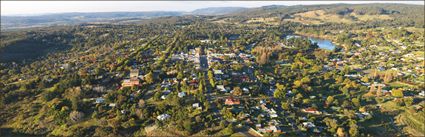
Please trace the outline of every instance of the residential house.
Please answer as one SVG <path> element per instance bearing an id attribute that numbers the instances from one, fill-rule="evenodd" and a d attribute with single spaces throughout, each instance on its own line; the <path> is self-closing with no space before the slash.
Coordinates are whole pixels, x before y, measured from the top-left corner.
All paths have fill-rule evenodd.
<path id="1" fill-rule="evenodd" d="M 355 113 L 358 118 L 360 119 L 364 119 L 366 117 L 370 116 L 370 113 L 366 112 L 362 112 L 364 113 Z"/>
<path id="2" fill-rule="evenodd" d="M 191 105 L 193 106 L 191 107 L 198 109 L 202 109 L 202 108 L 199 103 L 195 103 Z"/>
<path id="3" fill-rule="evenodd" d="M 170 90 L 166 90 L 162 92 L 164 94 L 161 96 L 161 100 L 162 99 L 164 100 L 168 97 L 166 96 L 172 92 Z"/>
<path id="4" fill-rule="evenodd" d="M 131 69 L 130 72 L 130 78 L 137 78 L 139 75 L 139 69 Z"/>
<path id="5" fill-rule="evenodd" d="M 322 113 L 315 108 L 305 108 L 307 109 L 302 109 L 302 111 L 306 113 L 317 114 L 318 115 Z"/>
<path id="6" fill-rule="evenodd" d="M 214 74 L 216 75 L 220 75 L 225 74 L 221 71 L 223 70 L 214 70 Z"/>
<path id="7" fill-rule="evenodd" d="M 171 117 L 169 114 L 162 114 L 158 116 L 157 115 L 157 119 L 161 121 L 165 120 Z"/>
<path id="8" fill-rule="evenodd" d="M 282 132 L 280 128 L 281 127 L 279 127 L 272 125 L 270 126 L 269 126 L 265 128 L 266 130 L 264 131 L 271 133 L 278 133 Z"/>
<path id="9" fill-rule="evenodd" d="M 187 95 L 186 94 L 185 92 L 179 92 L 178 95 L 179 98 L 181 98 Z"/>
<path id="10" fill-rule="evenodd" d="M 130 79 L 125 79 L 122 84 L 121 86 L 123 86 L 120 88 L 129 87 L 138 86 L 140 82 L 139 81 L 138 76 L 139 78 L 139 70 L 137 69 L 134 69 L 130 70 Z"/>
<path id="11" fill-rule="evenodd" d="M 224 85 L 217 85 L 217 89 L 222 92 L 227 92 L 227 89 L 225 89 Z"/>
<path id="12" fill-rule="evenodd" d="M 240 100 L 238 99 L 233 98 L 231 95 L 230 97 L 226 98 L 225 103 L 227 105 L 239 105 L 240 104 Z"/>
<path id="13" fill-rule="evenodd" d="M 304 128 L 315 128 L 316 127 L 314 123 L 310 122 L 303 122 L 302 124 Z"/>
<path id="14" fill-rule="evenodd" d="M 268 111 L 270 118 L 277 118 L 278 116 L 275 110 L 274 109 L 270 109 L 270 111 Z"/>
<path id="15" fill-rule="evenodd" d="M 105 91 L 105 87 L 103 86 L 96 86 L 92 88 L 93 91 L 100 92 L 104 92 Z"/>
<path id="16" fill-rule="evenodd" d="M 62 65 L 60 68 L 63 69 L 68 70 L 72 67 L 67 63 L 63 64 Z"/>
<path id="17" fill-rule="evenodd" d="M 265 100 L 264 100 L 260 100 L 260 104 L 264 104 L 265 106 L 266 102 Z"/>
<path id="18" fill-rule="evenodd" d="M 252 128 L 251 127 L 248 131 L 249 135 L 256 137 L 263 137 L 263 135 Z"/>
<path id="19" fill-rule="evenodd" d="M 421 91 L 419 94 L 419 96 L 425 96 L 425 91 Z"/>
<path id="20" fill-rule="evenodd" d="M 96 97 L 95 102 L 96 104 L 103 103 L 104 103 L 105 99 L 101 97 L 97 98 Z"/>
<path id="21" fill-rule="evenodd" d="M 135 78 L 131 79 L 125 79 L 122 84 L 121 86 L 123 87 L 121 88 L 128 87 L 138 86 L 140 82 L 139 83 L 139 79 Z"/>

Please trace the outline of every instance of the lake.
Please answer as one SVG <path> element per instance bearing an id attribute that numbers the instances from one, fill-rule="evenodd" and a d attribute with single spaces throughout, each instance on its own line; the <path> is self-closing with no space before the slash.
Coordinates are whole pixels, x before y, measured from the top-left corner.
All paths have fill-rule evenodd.
<path id="1" fill-rule="evenodd" d="M 290 35 L 286 36 L 286 39 L 295 38 L 301 37 L 305 37 L 309 39 L 311 42 L 316 43 L 318 44 L 319 48 L 329 50 L 333 50 L 335 49 L 335 45 L 329 40 L 323 39 L 318 38 L 310 37 L 295 35 Z"/>

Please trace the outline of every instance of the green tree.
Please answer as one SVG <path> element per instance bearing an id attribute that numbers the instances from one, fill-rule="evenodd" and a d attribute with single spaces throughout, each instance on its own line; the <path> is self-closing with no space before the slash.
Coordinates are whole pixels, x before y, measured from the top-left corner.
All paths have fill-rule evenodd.
<path id="1" fill-rule="evenodd" d="M 412 100 L 414 99 L 410 97 L 408 98 L 403 98 L 404 103 L 405 101 L 406 106 L 411 106 L 414 100 Z"/>
<path id="2" fill-rule="evenodd" d="M 154 95 L 154 99 L 157 100 L 159 100 L 162 94 L 160 93 L 162 92 L 156 92 Z"/>
<path id="3" fill-rule="evenodd" d="M 301 82 L 304 83 L 308 83 L 312 80 L 309 79 L 311 78 L 305 77 L 301 79 Z"/>
<path id="4" fill-rule="evenodd" d="M 208 102 L 210 101 L 205 101 L 204 104 L 205 110 L 207 110 L 208 111 L 211 106 L 212 105 Z"/>
<path id="5" fill-rule="evenodd" d="M 113 128 L 119 128 L 121 124 L 120 119 L 119 121 L 118 117 L 117 117 L 110 119 L 107 121 L 109 126 Z"/>
<path id="6" fill-rule="evenodd" d="M 176 78 L 180 80 L 182 80 L 184 76 L 184 75 L 182 71 L 179 71 Z"/>
<path id="7" fill-rule="evenodd" d="M 236 96 L 241 96 L 243 92 L 240 87 L 235 87 L 233 90 L 232 94 Z"/>
<path id="8" fill-rule="evenodd" d="M 200 81 L 198 87 L 198 93 L 201 94 L 204 92 L 204 82 L 202 81 Z"/>
<path id="9" fill-rule="evenodd" d="M 142 108 L 145 106 L 145 101 L 142 99 L 140 99 L 138 103 L 138 105 L 141 109 Z"/>
<path id="10" fill-rule="evenodd" d="M 281 104 L 282 109 L 287 110 L 289 110 L 290 106 L 288 102 L 282 102 L 282 106 Z"/>
<path id="11" fill-rule="evenodd" d="M 293 85 L 294 83 L 294 88 L 298 88 L 301 87 L 302 83 L 303 85 L 302 81 L 298 80 L 294 81 Z"/>
<path id="12" fill-rule="evenodd" d="M 220 127 L 223 128 L 225 127 L 225 120 L 221 120 L 219 124 Z"/>
<path id="13" fill-rule="evenodd" d="M 359 135 L 358 126 L 359 125 L 357 125 L 355 120 L 350 120 L 349 125 L 349 132 L 350 136 L 355 137 Z"/>
<path id="14" fill-rule="evenodd" d="M 228 127 L 227 126 L 224 130 L 223 128 L 223 133 L 226 135 L 230 135 L 234 133 L 234 129 L 233 124 L 229 124 Z"/>
<path id="15" fill-rule="evenodd" d="M 400 98 L 404 96 L 403 91 L 401 88 L 399 88 L 394 90 L 393 89 L 392 94 L 395 98 L 396 97 Z"/>
<path id="16" fill-rule="evenodd" d="M 79 101 L 77 97 L 72 97 L 71 99 L 72 109 L 76 111 L 77 110 L 79 110 Z"/>
<path id="17" fill-rule="evenodd" d="M 278 90 L 285 91 L 286 89 L 287 88 L 283 85 L 278 83 L 276 83 L 276 86 Z"/>
<path id="18" fill-rule="evenodd" d="M 369 78 L 367 76 L 363 76 L 361 80 L 361 81 L 365 82 L 369 82 Z"/>
<path id="19" fill-rule="evenodd" d="M 69 116 L 70 116 L 70 120 L 73 122 L 77 122 L 81 121 L 84 117 L 84 113 L 82 112 L 76 111 L 72 111 Z"/>
<path id="20" fill-rule="evenodd" d="M 352 102 L 356 107 L 360 107 L 361 106 L 360 102 L 358 98 L 354 98 L 353 97 Z"/>
<path id="21" fill-rule="evenodd" d="M 210 83 L 212 87 L 215 87 L 215 81 L 213 73 L 210 69 L 208 72 L 208 78 Z"/>
<path id="22" fill-rule="evenodd" d="M 144 78 L 148 84 L 152 84 L 154 81 L 154 77 L 152 72 L 148 72 L 150 73 L 146 74 Z"/>
<path id="23" fill-rule="evenodd" d="M 276 89 L 274 93 L 273 94 L 274 97 L 277 98 L 281 99 L 285 97 L 285 93 L 283 91 Z"/>
<path id="24" fill-rule="evenodd" d="M 303 95 L 300 93 L 299 92 L 296 96 L 297 101 L 298 100 L 303 98 Z"/>
<path id="25" fill-rule="evenodd" d="M 192 133 L 193 132 L 192 123 L 191 119 L 188 119 L 184 120 L 183 126 L 185 130 L 189 132 L 190 133 Z"/>
<path id="26" fill-rule="evenodd" d="M 345 133 L 344 128 L 340 127 L 337 129 L 337 133 L 336 134 L 340 137 L 344 137 L 345 135 Z"/>
<path id="27" fill-rule="evenodd" d="M 335 133 L 338 127 L 338 124 L 336 120 L 328 117 L 326 117 L 323 121 L 328 127 L 328 131 L 331 133 Z"/>
<path id="28" fill-rule="evenodd" d="M 326 100 L 326 104 L 331 105 L 334 101 L 334 97 L 332 96 L 328 96 Z"/>

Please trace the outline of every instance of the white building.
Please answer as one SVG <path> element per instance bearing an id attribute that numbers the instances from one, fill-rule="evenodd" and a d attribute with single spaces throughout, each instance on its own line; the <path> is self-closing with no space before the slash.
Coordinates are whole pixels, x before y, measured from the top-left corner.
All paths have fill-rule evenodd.
<path id="1" fill-rule="evenodd" d="M 158 116 L 157 115 L 157 119 L 161 121 L 165 120 L 171 117 L 169 114 L 162 114 Z"/>

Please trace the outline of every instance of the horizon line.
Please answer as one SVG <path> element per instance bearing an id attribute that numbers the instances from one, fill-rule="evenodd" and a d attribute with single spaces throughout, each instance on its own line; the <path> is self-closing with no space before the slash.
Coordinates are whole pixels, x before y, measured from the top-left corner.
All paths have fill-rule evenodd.
<path id="1" fill-rule="evenodd" d="M 216 6 L 212 5 L 207 7 L 201 7 L 190 10 L 121 10 L 99 11 L 71 11 L 55 12 L 51 12 L 29 13 L 7 13 L 1 12 L 0 16 L 14 16 L 18 17 L 37 16 L 53 15 L 57 14 L 78 13 L 113 13 L 126 12 L 130 13 L 149 12 L 173 12 L 188 13 L 192 12 L 196 10 L 210 8 L 246 8 L 248 9 L 265 7 L 270 6 L 289 6 L 287 7 L 296 6 L 304 6 L 325 5 L 335 5 L 339 4 L 356 5 L 367 4 L 365 5 L 374 4 L 393 4 L 414 5 L 424 5 L 424 1 L 421 2 L 423 3 L 402 3 L 405 2 L 410 2 L 408 1 L 396 1 L 398 2 L 390 1 L 360 1 L 363 2 L 367 2 L 365 3 L 348 3 L 351 1 L 339 1 L 339 3 L 322 3 L 310 4 L 306 3 L 300 4 L 292 4 L 294 5 L 286 4 L 272 4 L 256 6 L 248 6 L 244 5 L 238 6 L 232 5 Z M 254 1 L 246 1 L 249 2 L 256 2 Z M 51 1 L 54 2 L 59 2 L 57 1 Z M 373 3 L 368 3 L 368 2 L 372 2 Z M 61 2 L 65 2 L 67 1 L 63 1 Z"/>

